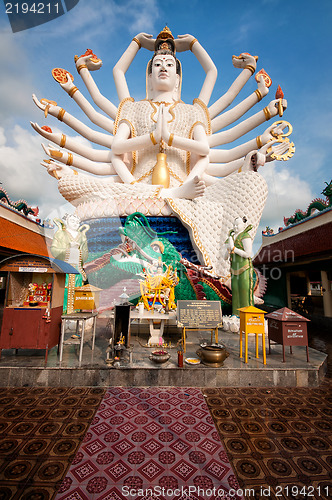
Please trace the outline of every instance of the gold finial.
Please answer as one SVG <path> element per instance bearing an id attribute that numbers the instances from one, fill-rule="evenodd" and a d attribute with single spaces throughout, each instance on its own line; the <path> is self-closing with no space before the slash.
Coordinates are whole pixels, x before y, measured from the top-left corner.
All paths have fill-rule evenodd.
<path id="1" fill-rule="evenodd" d="M 174 40 L 174 36 L 173 36 L 171 31 L 166 25 L 165 28 L 161 31 L 157 37 L 157 41 L 159 39 L 165 40 L 170 38 Z"/>

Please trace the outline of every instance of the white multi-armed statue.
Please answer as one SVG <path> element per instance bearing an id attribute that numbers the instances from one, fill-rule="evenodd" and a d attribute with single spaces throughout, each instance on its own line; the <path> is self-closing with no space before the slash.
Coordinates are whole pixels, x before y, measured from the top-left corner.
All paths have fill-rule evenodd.
<path id="1" fill-rule="evenodd" d="M 149 216 L 177 216 L 189 230 L 192 242 L 202 264 L 210 267 L 219 276 L 226 277 L 229 272 L 229 262 L 223 258 L 222 247 L 236 217 L 245 215 L 253 227 L 251 234 L 255 235 L 262 213 L 267 194 L 266 182 L 257 171 L 258 166 L 274 159 L 286 159 L 294 153 L 293 144 L 283 138 L 287 122 L 279 121 L 267 128 L 263 134 L 233 148 L 223 149 L 219 147 L 231 143 L 278 114 L 282 116 L 287 104 L 283 97 L 273 100 L 262 110 L 226 130 L 221 131 L 241 118 L 250 109 L 268 94 L 269 76 L 263 72 L 257 79 L 257 89 L 239 104 L 225 111 L 256 70 L 257 57 L 244 53 L 233 57 L 233 65 L 242 71 L 226 93 L 209 107 L 209 102 L 217 76 L 217 69 L 209 56 L 197 39 L 190 35 L 177 36 L 176 40 L 166 26 L 155 41 L 151 35 L 140 33 L 135 37 L 113 69 L 115 83 L 120 103 L 117 107 L 101 94 L 89 71 L 101 69 L 102 63 L 89 49 L 83 56 L 75 57 L 76 67 L 94 102 L 104 114 L 97 112 L 74 84 L 70 73 L 59 69 L 53 70 L 54 76 L 92 122 L 104 131 L 94 131 L 53 102 L 33 96 L 36 105 L 47 114 L 53 115 L 88 140 L 108 149 L 97 149 L 87 146 L 64 134 L 51 132 L 49 128 L 31 124 L 37 132 L 60 147 L 43 146 L 50 160 L 42 163 L 58 181 L 59 192 L 76 207 L 76 212 L 81 219 L 101 218 L 127 215 L 137 211 Z M 181 100 L 182 66 L 174 54 L 190 50 L 196 56 L 206 74 L 201 91 L 192 104 L 186 104 Z M 146 97 L 139 101 L 133 101 L 124 76 L 140 47 L 155 52 L 146 69 Z"/>

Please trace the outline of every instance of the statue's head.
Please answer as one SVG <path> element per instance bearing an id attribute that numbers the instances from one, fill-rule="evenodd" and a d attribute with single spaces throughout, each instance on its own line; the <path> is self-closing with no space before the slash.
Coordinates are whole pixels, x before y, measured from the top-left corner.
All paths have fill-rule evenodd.
<path id="1" fill-rule="evenodd" d="M 76 231 L 79 229 L 80 223 L 80 218 L 74 214 L 65 214 L 63 218 L 63 220 L 66 226 L 66 228 Z"/>
<path id="2" fill-rule="evenodd" d="M 247 221 L 247 219 L 244 215 L 243 217 L 236 217 L 233 224 L 234 229 L 236 233 L 243 231 L 245 229 Z"/>
<path id="3" fill-rule="evenodd" d="M 174 100 L 179 100 L 181 91 L 181 63 L 176 59 L 175 52 L 175 44 L 173 35 L 167 27 L 158 35 L 155 44 L 155 52 L 147 67 L 147 94 L 148 98 L 154 98 L 156 93 L 161 92 L 174 92 Z"/>

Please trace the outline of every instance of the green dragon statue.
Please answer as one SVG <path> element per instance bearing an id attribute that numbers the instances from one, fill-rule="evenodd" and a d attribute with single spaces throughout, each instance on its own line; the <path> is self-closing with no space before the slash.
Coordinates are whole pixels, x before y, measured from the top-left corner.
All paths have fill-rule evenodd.
<path id="1" fill-rule="evenodd" d="M 103 289 L 112 287 L 122 280 L 138 279 L 144 270 L 160 260 L 168 266 L 170 265 L 176 270 L 179 277 L 179 283 L 175 289 L 175 300 L 204 300 L 220 300 L 225 308 L 231 304 L 231 291 L 223 282 L 206 267 L 194 264 L 185 259 L 181 255 L 165 236 L 165 233 L 157 233 L 150 226 L 145 216 L 139 213 L 135 213 L 127 217 L 124 226 L 119 228 L 122 243 L 106 253 L 89 253 L 89 259 L 84 266 L 89 282 L 94 284 Z"/>
<path id="2" fill-rule="evenodd" d="M 5 205 L 7 205 L 12 208 L 22 213 L 26 216 L 30 215 L 37 216 L 39 212 L 39 208 L 38 207 L 34 208 L 30 207 L 25 200 L 21 200 L 14 202 L 11 201 L 6 190 L 2 189 L 0 189 L 0 202 Z"/>
<path id="3" fill-rule="evenodd" d="M 286 226 L 300 222 L 307 218 L 311 216 L 314 210 L 322 211 L 332 206 L 332 179 L 329 183 L 325 182 L 326 186 L 321 194 L 323 194 L 326 198 L 326 200 L 319 198 L 313 200 L 310 204 L 305 212 L 299 209 L 295 213 L 294 215 L 288 218 L 284 218 L 284 225 Z"/>

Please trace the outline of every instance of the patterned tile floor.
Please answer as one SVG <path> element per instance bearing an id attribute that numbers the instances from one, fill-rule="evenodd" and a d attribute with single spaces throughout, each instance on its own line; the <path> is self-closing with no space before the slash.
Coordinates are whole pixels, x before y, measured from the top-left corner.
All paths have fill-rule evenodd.
<path id="1" fill-rule="evenodd" d="M 73 459 L 86 433 L 103 396 L 105 391 L 98 388 L 18 388 L 4 389 L 0 388 L 0 500 L 19 499 L 44 500 L 53 498 L 56 488 L 63 478 L 70 463 Z"/>
<path id="2" fill-rule="evenodd" d="M 90 500 L 104 499 L 141 498 L 145 496 L 121 496 L 115 491 L 109 495 L 109 489 L 124 485 L 136 488 L 142 484 L 187 485 L 221 485 L 237 484 L 232 474 L 232 468 L 246 499 L 326 499 L 332 496 L 332 383 L 327 379 L 321 386 L 314 388 L 209 388 L 202 390 L 211 415 L 207 411 L 201 392 L 197 389 L 133 389 L 65 388 L 0 388 L 0 500 L 18 499 L 27 500 L 79 500 L 74 488 L 85 488 L 83 498 Z M 213 425 L 213 420 L 221 438 L 220 443 Z M 204 499 L 215 500 L 216 496 L 200 496 Z M 89 475 L 88 467 L 97 472 Z"/>
<path id="3" fill-rule="evenodd" d="M 78 500 L 101 499 L 123 500 L 130 494 L 131 498 L 183 499 L 189 494 L 193 500 L 203 499 L 206 493 L 215 491 L 214 498 L 223 498 L 224 494 L 239 488 L 225 451 L 221 444 L 208 408 L 200 390 L 195 388 L 110 388 L 105 395 L 86 436 L 60 488 L 57 500 L 73 499 Z M 234 499 L 241 498 L 235 495 Z"/>
<path id="4" fill-rule="evenodd" d="M 252 489 L 256 492 L 248 492 L 247 498 L 285 498 L 289 499 L 332 498 L 332 382 L 327 379 L 319 388 L 274 388 L 268 389 L 256 388 L 234 388 L 204 389 L 206 400 L 219 433 L 237 477 L 241 488 Z"/>

